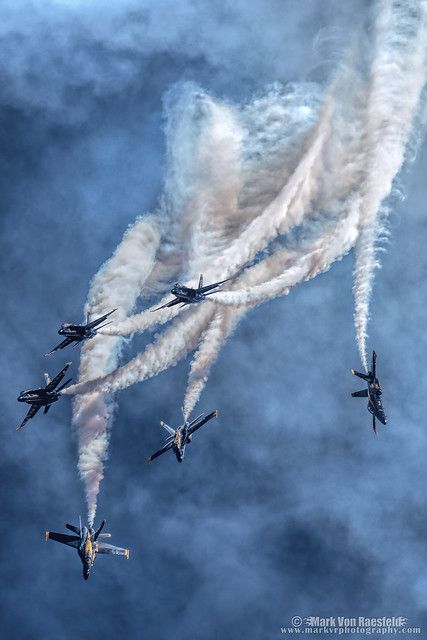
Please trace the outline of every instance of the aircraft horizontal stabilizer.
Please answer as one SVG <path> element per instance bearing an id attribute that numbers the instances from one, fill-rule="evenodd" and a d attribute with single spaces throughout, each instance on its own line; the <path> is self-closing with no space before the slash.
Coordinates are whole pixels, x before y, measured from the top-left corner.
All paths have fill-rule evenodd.
<path id="1" fill-rule="evenodd" d="M 352 374 L 366 381 L 370 380 L 369 379 L 369 376 L 366 374 L 358 372 L 354 370 L 352 370 Z"/>
<path id="2" fill-rule="evenodd" d="M 368 397 L 368 393 L 367 389 L 364 389 L 364 390 L 353 392 L 351 393 L 352 397 Z"/>

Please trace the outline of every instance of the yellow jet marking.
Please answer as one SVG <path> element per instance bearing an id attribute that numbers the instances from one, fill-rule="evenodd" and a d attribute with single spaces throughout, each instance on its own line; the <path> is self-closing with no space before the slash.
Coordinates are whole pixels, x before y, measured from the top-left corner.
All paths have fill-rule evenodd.
<path id="1" fill-rule="evenodd" d="M 91 556 L 92 554 L 93 549 L 92 548 L 92 544 L 89 536 L 87 536 L 85 546 L 85 551 L 86 555 L 88 552 Z"/>

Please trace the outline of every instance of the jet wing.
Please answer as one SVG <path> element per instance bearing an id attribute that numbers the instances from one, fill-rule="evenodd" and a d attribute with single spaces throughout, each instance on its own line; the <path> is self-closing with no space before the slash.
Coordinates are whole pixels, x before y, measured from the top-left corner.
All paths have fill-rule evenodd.
<path id="1" fill-rule="evenodd" d="M 47 531 L 45 534 L 45 540 L 51 539 L 75 548 L 78 548 L 80 541 L 80 537 L 75 535 L 70 535 Z"/>
<path id="2" fill-rule="evenodd" d="M 169 450 L 173 447 L 173 441 L 172 441 L 166 445 L 159 450 L 155 452 L 155 453 L 151 455 L 148 461 L 149 463 L 156 459 L 156 458 L 160 456 L 164 453 Z"/>
<path id="3" fill-rule="evenodd" d="M 218 413 L 216 410 L 206 416 L 200 419 L 199 418 L 194 421 L 190 425 L 188 429 L 188 433 L 191 435 L 193 433 L 213 418 L 217 417 Z"/>
<path id="4" fill-rule="evenodd" d="M 113 309 L 113 310 L 102 316 L 86 324 L 85 329 L 91 329 L 97 326 L 103 322 L 113 313 L 118 309 Z"/>
<path id="5" fill-rule="evenodd" d="M 72 362 L 68 362 L 65 366 L 57 375 L 45 388 L 46 391 L 52 391 L 57 387 L 64 377 L 67 370 L 70 366 Z"/>
<path id="6" fill-rule="evenodd" d="M 175 299 L 157 308 L 152 310 L 153 312 L 167 307 L 171 307 L 181 303 L 182 302 L 184 302 L 178 298 Z"/>
<path id="7" fill-rule="evenodd" d="M 118 547 L 107 543 L 101 542 L 97 542 L 97 553 L 104 554 L 119 555 L 124 556 L 129 560 L 129 549 L 123 548 Z"/>
<path id="8" fill-rule="evenodd" d="M 49 356 L 50 355 L 58 350 L 62 349 L 70 345 L 73 341 L 71 338 L 66 338 L 59 344 L 49 352 L 45 354 L 45 356 Z"/>
<path id="9" fill-rule="evenodd" d="M 228 281 L 230 279 L 225 279 L 225 280 L 214 283 L 215 284 L 208 285 L 198 288 L 197 292 L 200 293 L 205 293 L 210 291 L 218 287 Z"/>
<path id="10" fill-rule="evenodd" d="M 368 397 L 368 390 L 366 389 L 362 389 L 364 390 L 353 392 L 351 393 L 352 397 Z"/>
<path id="11" fill-rule="evenodd" d="M 27 422 L 29 420 L 35 416 L 41 407 L 41 406 L 32 405 L 29 410 L 26 416 L 22 422 L 17 428 L 16 430 L 19 430 L 23 428 Z"/>

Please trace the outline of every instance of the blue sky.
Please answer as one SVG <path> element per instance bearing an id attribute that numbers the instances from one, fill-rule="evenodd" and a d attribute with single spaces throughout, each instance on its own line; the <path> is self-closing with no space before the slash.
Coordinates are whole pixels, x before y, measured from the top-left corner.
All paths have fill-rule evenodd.
<path id="1" fill-rule="evenodd" d="M 349 370 L 359 365 L 353 330 L 352 253 L 321 276 L 248 314 L 222 353 L 199 404 L 200 410 L 220 409 L 220 416 L 191 446 L 183 466 L 166 457 L 149 467 L 145 461 L 161 440 L 157 421 L 177 422 L 189 361 L 146 383 L 122 391 L 98 508 L 117 544 L 131 547 L 131 561 L 99 557 L 90 580 L 83 583 L 79 561 L 73 550 L 43 540 L 44 529 L 58 530 L 84 513 L 83 491 L 76 471 L 76 441 L 70 427 L 71 408 L 67 398 L 20 433 L 14 432 L 24 413 L 16 398 L 20 390 L 38 384 L 47 365 L 42 356 L 54 343 L 60 321 L 79 320 L 91 277 L 109 256 L 134 216 L 155 208 L 166 169 L 162 97 L 175 82 L 190 78 L 221 98 L 245 102 L 269 83 L 325 79 L 350 29 L 369 20 L 367 2 L 333 0 L 222 2 L 97 2 L 5 3 L 0 34 L 4 53 L 0 66 L 1 172 L 2 366 L 3 408 L 1 417 L 3 438 L 0 467 L 3 548 L 0 628 L 8 639 L 85 637 L 180 638 L 276 638 L 293 615 L 407 616 L 412 626 L 426 627 L 427 582 L 422 562 L 425 551 L 425 396 L 425 295 L 427 226 L 425 220 L 427 147 L 422 144 L 415 160 L 400 175 L 406 199 L 392 201 L 391 236 L 374 288 L 369 344 L 376 347 L 389 425 L 374 438 L 364 403 L 349 396 L 358 386 Z M 47 362 L 51 374 L 63 364 L 59 358 Z"/>

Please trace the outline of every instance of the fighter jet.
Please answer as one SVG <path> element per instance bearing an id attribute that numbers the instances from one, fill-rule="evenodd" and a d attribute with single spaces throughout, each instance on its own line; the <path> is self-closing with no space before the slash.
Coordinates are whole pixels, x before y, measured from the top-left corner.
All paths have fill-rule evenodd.
<path id="1" fill-rule="evenodd" d="M 17 399 L 20 402 L 24 402 L 31 405 L 27 414 L 23 421 L 17 429 L 18 430 L 22 429 L 29 419 L 33 418 L 39 410 L 40 408 L 44 407 L 44 415 L 49 411 L 51 405 L 59 399 L 61 390 L 72 380 L 72 378 L 68 379 L 61 387 L 57 388 L 64 377 L 65 373 L 71 364 L 69 361 L 65 366 L 52 381 L 47 373 L 44 374 L 46 382 L 46 386 L 41 388 L 22 391 Z"/>
<path id="2" fill-rule="evenodd" d="M 201 274 L 197 288 L 189 288 L 177 282 L 171 290 L 171 292 L 176 298 L 152 311 L 156 311 L 167 307 L 171 307 L 181 303 L 183 306 L 194 303 L 198 303 L 205 299 L 207 296 L 218 292 L 216 290 L 219 286 L 228 281 L 228 279 L 211 284 L 212 285 L 203 286 L 203 274 Z"/>
<path id="3" fill-rule="evenodd" d="M 112 311 L 92 321 L 90 319 L 90 314 L 87 314 L 86 319 L 86 324 L 80 325 L 69 323 L 64 323 L 58 331 L 60 335 L 65 336 L 65 339 L 53 349 L 44 356 L 48 356 L 55 352 L 68 346 L 73 343 L 75 345 L 81 342 L 94 337 L 97 333 L 98 330 L 103 328 L 112 322 L 108 322 L 99 327 L 116 309 L 113 309 Z"/>
<path id="4" fill-rule="evenodd" d="M 386 418 L 383 407 L 381 398 L 382 392 L 379 382 L 376 376 L 376 361 L 377 355 L 373 350 L 371 369 L 368 374 L 360 373 L 352 369 L 352 374 L 366 381 L 367 383 L 367 389 L 355 392 L 352 392 L 352 397 L 368 397 L 368 410 L 372 415 L 374 432 L 376 433 L 376 418 L 383 424 L 386 425 Z"/>
<path id="5" fill-rule="evenodd" d="M 191 422 L 186 421 L 175 430 L 162 421 L 159 423 L 168 433 L 166 444 L 162 448 L 151 455 L 148 461 L 151 462 L 164 453 L 172 448 L 178 462 L 182 462 L 184 458 L 186 445 L 191 442 L 193 434 L 197 430 L 213 418 L 218 416 L 218 411 L 214 411 L 206 416 L 203 413 Z"/>
<path id="6" fill-rule="evenodd" d="M 102 542 L 98 542 L 98 538 L 111 538 L 111 533 L 101 533 L 105 523 L 104 519 L 96 532 L 92 526 L 82 526 L 81 521 L 79 517 L 79 527 L 65 523 L 65 527 L 76 535 L 63 534 L 49 531 L 45 531 L 45 540 L 51 539 L 75 548 L 83 564 L 83 577 L 86 581 L 89 577 L 89 573 L 94 563 L 97 554 L 106 554 L 121 555 L 129 559 L 129 549 L 117 547 L 113 545 Z"/>

